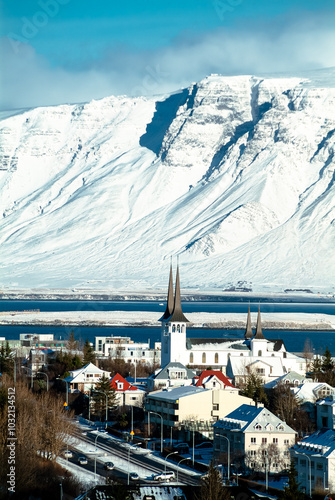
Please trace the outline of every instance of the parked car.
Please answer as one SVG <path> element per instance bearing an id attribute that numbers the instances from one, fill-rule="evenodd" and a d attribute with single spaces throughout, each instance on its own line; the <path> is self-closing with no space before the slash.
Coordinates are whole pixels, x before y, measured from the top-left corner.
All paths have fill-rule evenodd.
<path id="1" fill-rule="evenodd" d="M 139 475 L 137 473 L 133 472 L 131 473 L 130 474 L 130 479 L 134 481 L 140 480 L 139 479 Z"/>
<path id="2" fill-rule="evenodd" d="M 71 458 L 73 457 L 73 453 L 69 450 L 65 450 L 63 453 L 64 457 L 67 458 Z"/>
<path id="3" fill-rule="evenodd" d="M 86 465 L 88 464 L 88 460 L 87 460 L 86 456 L 79 456 L 78 459 L 78 463 L 81 465 Z"/>
<path id="4" fill-rule="evenodd" d="M 113 470 L 114 468 L 114 463 L 112 462 L 106 462 L 104 465 L 104 469 L 107 470 Z"/>
<path id="5" fill-rule="evenodd" d="M 153 478 L 154 481 L 160 481 L 158 482 L 165 481 L 170 481 L 174 479 L 175 479 L 175 473 L 172 471 L 167 471 L 165 472 L 164 472 L 154 475 Z"/>
<path id="6" fill-rule="evenodd" d="M 175 450 L 173 451 L 177 451 L 181 454 L 188 454 L 189 452 L 189 445 L 186 443 L 178 443 L 180 444 L 176 444 L 173 449 Z"/>
<path id="7" fill-rule="evenodd" d="M 195 446 L 196 449 L 213 449 L 213 443 L 211 442 L 203 442 Z"/>

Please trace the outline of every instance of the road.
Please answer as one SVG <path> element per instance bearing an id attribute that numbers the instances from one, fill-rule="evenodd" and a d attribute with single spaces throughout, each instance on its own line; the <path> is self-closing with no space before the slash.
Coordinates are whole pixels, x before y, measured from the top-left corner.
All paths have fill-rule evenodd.
<path id="1" fill-rule="evenodd" d="M 97 432 L 88 431 L 86 435 L 79 428 L 76 433 L 75 437 L 81 441 L 98 446 L 99 450 L 103 451 L 112 456 L 109 461 L 117 462 L 113 456 L 126 461 L 129 465 L 129 473 L 136 471 L 136 466 L 148 471 L 146 479 L 141 478 L 140 483 L 152 484 L 154 483 L 150 477 L 153 474 L 164 472 L 165 466 L 167 470 L 173 470 L 178 478 L 178 483 L 188 485 L 199 485 L 199 479 L 200 475 L 193 475 L 169 461 L 165 463 L 164 459 L 156 460 L 152 454 L 143 454 L 143 451 L 135 453 L 128 444 L 113 438 L 107 433 L 100 433 L 97 439 Z M 125 471 L 125 467 L 119 469 L 117 466 L 111 471 L 104 470 L 103 465 L 99 460 L 102 456 L 96 455 L 96 466 L 95 459 L 89 454 L 75 451 L 75 455 L 70 461 L 77 464 L 78 456 L 85 454 L 88 460 L 88 464 L 84 468 L 100 475 L 106 477 L 112 477 L 117 478 L 124 482 L 128 483 L 128 471 Z M 105 461 L 108 461 L 105 455 Z"/>

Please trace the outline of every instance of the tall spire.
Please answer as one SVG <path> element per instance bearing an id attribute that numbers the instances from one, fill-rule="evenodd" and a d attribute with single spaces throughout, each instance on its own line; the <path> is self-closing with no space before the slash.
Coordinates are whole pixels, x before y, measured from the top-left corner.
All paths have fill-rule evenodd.
<path id="1" fill-rule="evenodd" d="M 179 265 L 178 263 L 177 268 L 176 280 L 175 291 L 174 304 L 173 311 L 171 315 L 168 320 L 170 321 L 168 322 L 189 322 L 185 316 L 184 316 L 181 305 L 180 283 L 179 272 Z"/>
<path id="2" fill-rule="evenodd" d="M 258 309 L 257 323 L 256 328 L 256 333 L 254 337 L 254 339 L 260 339 L 265 340 L 265 338 L 262 332 L 261 322 L 260 307 Z"/>
<path id="3" fill-rule="evenodd" d="M 168 289 L 167 304 L 166 309 L 164 314 L 160 319 L 160 321 L 167 320 L 171 315 L 173 311 L 174 302 L 173 289 L 173 285 L 172 266 L 172 262 L 170 263 L 170 267 L 169 284 Z"/>
<path id="4" fill-rule="evenodd" d="M 251 339 L 253 335 L 251 324 L 251 317 L 250 310 L 250 306 L 249 304 L 248 310 L 247 321 L 245 333 L 244 335 L 245 339 Z"/>

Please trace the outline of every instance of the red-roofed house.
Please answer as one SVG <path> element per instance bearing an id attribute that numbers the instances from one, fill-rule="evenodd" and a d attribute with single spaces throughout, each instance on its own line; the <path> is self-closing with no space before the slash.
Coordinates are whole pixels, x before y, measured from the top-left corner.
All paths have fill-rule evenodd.
<path id="1" fill-rule="evenodd" d="M 217 370 L 204 370 L 200 375 L 193 378 L 193 384 L 197 387 L 202 387 L 208 389 L 214 389 L 234 391 L 238 392 L 238 389 L 233 386 L 230 379 L 225 376 L 221 371 Z"/>
<path id="2" fill-rule="evenodd" d="M 145 395 L 145 391 L 133 385 L 126 381 L 118 372 L 110 381 L 111 387 L 115 389 L 116 397 L 115 403 L 119 406 L 141 406 Z"/>

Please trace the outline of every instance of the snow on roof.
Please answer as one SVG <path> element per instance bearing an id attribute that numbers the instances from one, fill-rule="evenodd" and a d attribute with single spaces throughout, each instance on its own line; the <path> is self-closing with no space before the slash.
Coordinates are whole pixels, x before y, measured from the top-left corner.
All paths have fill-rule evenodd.
<path id="1" fill-rule="evenodd" d="M 230 364 L 231 369 L 234 375 L 245 375 L 247 367 L 253 365 L 257 362 L 261 362 L 272 367 L 271 377 L 278 377 L 284 375 L 284 369 L 281 357 L 275 356 L 267 357 L 263 359 L 261 357 L 245 356 L 230 356 L 228 361 L 228 365 Z"/>
<path id="2" fill-rule="evenodd" d="M 243 431 L 250 432 L 255 432 L 255 426 L 260 424 L 262 432 L 272 432 L 281 430 L 287 433 L 295 433 L 295 431 L 284 422 L 266 408 L 253 406 L 244 404 L 239 407 L 224 418 L 215 423 L 213 427 L 220 428 L 224 428 L 228 429 L 233 428 L 239 428 Z"/>
<path id="3" fill-rule="evenodd" d="M 170 389 L 166 389 L 162 391 L 158 391 L 154 393 L 150 393 L 147 397 L 153 397 L 156 399 L 158 399 L 174 401 L 178 399 L 200 393 L 204 391 L 208 391 L 209 390 L 202 387 L 188 386 L 182 386 Z"/>
<path id="4" fill-rule="evenodd" d="M 314 402 L 317 397 L 320 390 L 327 389 L 332 393 L 334 393 L 335 389 L 326 383 L 314 382 L 304 383 L 299 386 L 300 387 L 295 388 L 291 388 L 291 390 L 296 396 L 300 400 L 304 402 Z"/>
<path id="5" fill-rule="evenodd" d="M 335 457 L 335 431 L 328 429 L 321 429 L 312 434 L 313 435 L 308 436 L 301 441 L 299 441 L 293 446 L 292 450 L 299 453 L 315 454 L 322 455 L 326 457 L 330 456 Z"/>
<path id="6" fill-rule="evenodd" d="M 205 370 L 201 373 L 200 377 L 194 377 L 195 382 L 196 381 L 195 385 L 199 387 L 204 385 L 206 383 L 211 379 L 215 377 L 220 381 L 226 386 L 234 388 L 234 387 L 229 379 L 219 370 Z"/>
<path id="7" fill-rule="evenodd" d="M 86 381 L 85 376 L 87 374 L 99 374 L 101 378 L 104 375 L 108 377 L 109 379 L 109 372 L 102 370 L 92 363 L 88 363 L 88 364 L 78 370 L 70 371 L 70 375 L 66 378 L 64 380 L 68 382 L 74 382 L 78 383 Z"/>

